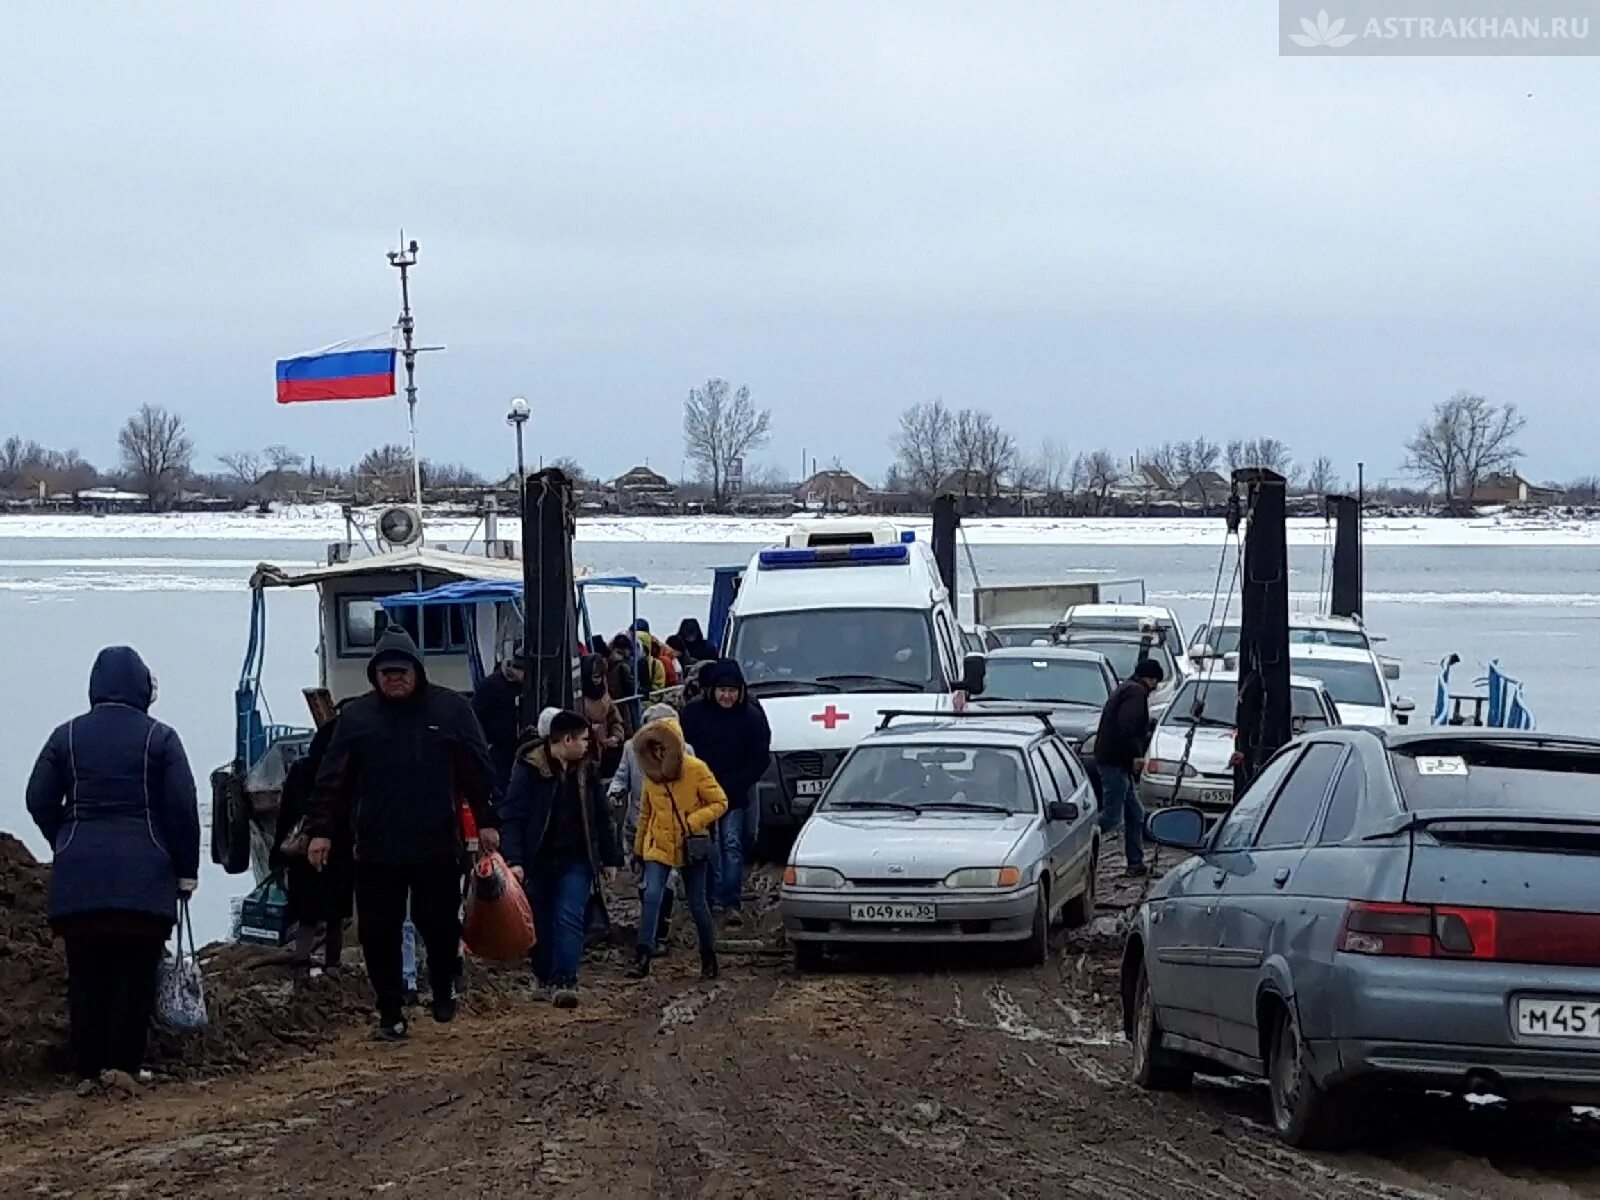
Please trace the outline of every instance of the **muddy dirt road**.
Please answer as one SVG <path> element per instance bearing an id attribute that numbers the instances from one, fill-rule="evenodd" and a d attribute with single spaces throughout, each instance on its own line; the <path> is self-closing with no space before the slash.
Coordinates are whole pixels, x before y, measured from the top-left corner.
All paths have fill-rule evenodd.
<path id="1" fill-rule="evenodd" d="M 375 1047 L 362 1026 L 245 1074 L 165 1080 L 133 1099 L 80 1099 L 58 1086 L 0 1096 L 0 1196 L 670 1196 L 1091 1196 L 1099 1200 L 1164 1197 L 1533 1197 L 1600 1196 L 1596 1133 L 1584 1127 L 1512 1128 L 1504 1114 L 1452 1104 L 1417 1104 L 1387 1123 L 1387 1140 L 1352 1156 L 1306 1156 L 1282 1149 L 1265 1129 L 1265 1098 L 1257 1087 L 1202 1081 L 1191 1096 L 1147 1096 L 1126 1083 L 1127 1049 L 1114 1029 L 1114 951 L 1109 940 L 1066 939 L 1048 967 L 1026 971 L 963 955 L 930 972 L 926 962 L 876 958 L 820 976 L 798 976 L 785 962 L 729 956 L 723 980 L 700 985 L 688 948 L 678 950 L 647 983 L 629 983 L 610 962 L 589 974 L 582 1008 L 570 1013 L 484 988 L 450 1028 L 419 1020 L 408 1045 Z"/>

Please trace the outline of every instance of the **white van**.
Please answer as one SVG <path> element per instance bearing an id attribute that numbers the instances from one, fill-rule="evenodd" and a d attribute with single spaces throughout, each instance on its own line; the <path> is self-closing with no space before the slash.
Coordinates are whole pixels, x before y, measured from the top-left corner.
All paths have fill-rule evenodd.
<path id="1" fill-rule="evenodd" d="M 757 789 L 764 828 L 802 823 L 847 751 L 877 726 L 883 709 L 949 711 L 957 692 L 982 689 L 983 658 L 965 655 L 963 637 L 929 546 L 888 523 L 821 522 L 790 534 L 783 546 L 757 552 L 741 579 L 725 639 L 726 654 L 739 662 L 752 695 L 761 703 L 772 729 L 773 761 Z"/>

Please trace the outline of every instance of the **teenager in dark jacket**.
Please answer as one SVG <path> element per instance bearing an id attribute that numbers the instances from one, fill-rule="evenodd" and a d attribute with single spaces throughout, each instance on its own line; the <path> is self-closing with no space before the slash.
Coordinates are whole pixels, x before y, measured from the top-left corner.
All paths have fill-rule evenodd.
<path id="1" fill-rule="evenodd" d="M 708 641 L 698 620 L 694 618 L 684 618 L 676 635 L 677 643 L 675 647 L 680 652 L 685 668 L 692 664 L 716 660 L 719 656 L 718 648 Z M 669 644 L 673 643 L 674 639 L 668 638 Z"/>
<path id="2" fill-rule="evenodd" d="M 483 729 L 495 770 L 496 785 L 503 791 L 508 782 L 521 736 L 519 715 L 525 675 L 521 666 L 522 646 L 515 647 L 509 657 L 484 678 L 474 690 L 472 707 Z"/>
<path id="3" fill-rule="evenodd" d="M 269 859 L 270 869 L 283 872 L 287 901 L 287 917 L 296 927 L 292 962 L 297 973 L 310 974 L 313 943 L 320 926 L 324 935 L 324 971 L 336 972 L 340 966 L 343 944 L 343 927 L 353 911 L 354 867 L 350 829 L 336 830 L 328 861 L 321 871 L 311 866 L 304 854 L 286 854 L 282 847 L 309 812 L 318 769 L 331 743 L 338 720 L 337 715 L 318 728 L 305 754 L 291 766 L 281 790 L 279 812 Z"/>
<path id="4" fill-rule="evenodd" d="M 530 959 L 536 986 L 563 1009 L 577 1006 L 577 975 L 583 952 L 588 908 L 599 879 L 613 880 L 622 861 L 615 828 L 595 764 L 589 752 L 589 723 L 579 714 L 563 710 L 552 717 L 547 737 L 529 741 L 521 752 L 500 812 L 503 857 L 527 891 L 535 919 L 537 939 Z"/>
<path id="5" fill-rule="evenodd" d="M 1129 876 L 1146 875 L 1143 853 L 1143 829 L 1144 813 L 1137 791 L 1136 779 L 1150 739 L 1149 694 L 1162 682 L 1163 670 L 1157 662 L 1144 658 L 1136 664 L 1132 676 L 1114 691 L 1104 706 L 1095 738 L 1095 757 L 1102 784 L 1103 808 L 1099 821 L 1101 829 L 1109 834 L 1119 823 L 1124 825 L 1124 848 Z"/>
<path id="6" fill-rule="evenodd" d="M 710 768 L 728 798 L 728 812 L 717 824 L 718 853 L 712 858 L 712 902 L 724 910 L 729 925 L 742 926 L 741 903 L 745 861 L 756 842 L 760 813 L 753 790 L 770 763 L 771 730 L 760 704 L 748 695 L 742 671 L 734 659 L 722 659 L 702 669 L 699 679 L 706 692 L 684 708 L 682 719 L 683 737 Z"/>
<path id="7" fill-rule="evenodd" d="M 457 797 L 465 797 L 477 826 L 480 847 L 489 852 L 499 847 L 495 802 L 499 794 L 482 729 L 467 700 L 449 689 L 430 685 L 414 641 L 397 626 L 382 634 L 367 667 L 373 690 L 346 703 L 316 778 L 307 824 L 310 864 L 319 870 L 328 867 L 334 834 L 347 827 L 353 830 L 359 934 L 379 1013 L 378 1038 L 398 1041 L 408 1033 L 403 1013 L 402 932 L 408 910 L 427 951 L 435 1020 L 446 1023 L 455 1017 L 454 981 L 459 972 L 461 882 L 464 847 Z"/>
<path id="8" fill-rule="evenodd" d="M 155 682 L 139 655 L 129 647 L 108 647 L 97 656 L 89 681 L 90 710 L 54 730 L 37 759 L 25 793 L 28 812 L 53 850 L 49 914 L 52 928 L 66 943 L 72 1055 L 77 1072 L 88 1081 L 115 1070 L 136 1077 L 144 1055 L 164 943 L 177 917 L 178 906 L 197 886 L 201 831 L 194 779 L 177 732 L 147 714 L 155 696 Z"/>

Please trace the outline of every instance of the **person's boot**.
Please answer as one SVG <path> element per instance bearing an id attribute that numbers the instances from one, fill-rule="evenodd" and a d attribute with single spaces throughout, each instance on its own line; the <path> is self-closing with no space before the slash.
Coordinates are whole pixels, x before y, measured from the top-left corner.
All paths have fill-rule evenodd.
<path id="1" fill-rule="evenodd" d="M 397 1042 L 404 1041 L 408 1034 L 408 1026 L 404 1017 L 392 1019 L 381 1018 L 373 1035 L 374 1040 L 385 1042 Z"/>
<path id="2" fill-rule="evenodd" d="M 716 980 L 719 975 L 719 965 L 715 949 L 701 952 L 701 980 Z"/>
<path id="3" fill-rule="evenodd" d="M 651 953 L 643 948 L 637 948 L 634 962 L 627 973 L 629 978 L 642 980 L 649 976 L 651 964 Z"/>

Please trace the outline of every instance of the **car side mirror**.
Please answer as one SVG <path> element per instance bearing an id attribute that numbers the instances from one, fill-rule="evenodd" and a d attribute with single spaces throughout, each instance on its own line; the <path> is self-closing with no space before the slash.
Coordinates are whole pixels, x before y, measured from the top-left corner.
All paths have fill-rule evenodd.
<path id="1" fill-rule="evenodd" d="M 1210 644 L 1202 642 L 1194 644 L 1189 650 L 1188 655 L 1191 660 L 1204 660 L 1213 658 L 1217 656 L 1215 650 Z"/>
<path id="2" fill-rule="evenodd" d="M 1408 697 L 1398 697 L 1393 702 L 1393 708 L 1396 715 L 1397 723 L 1403 725 L 1409 723 L 1410 716 L 1415 710 L 1415 701 Z"/>
<path id="3" fill-rule="evenodd" d="M 1206 843 L 1207 818 L 1204 812 L 1196 807 L 1186 807 L 1165 808 L 1150 814 L 1145 821 L 1146 838 L 1159 845 L 1194 852 L 1202 850 Z"/>
<path id="4" fill-rule="evenodd" d="M 1079 807 L 1074 801 L 1050 801 L 1046 807 L 1048 819 L 1053 822 L 1072 822 L 1078 820 L 1081 814 Z"/>
<path id="5" fill-rule="evenodd" d="M 1396 660 L 1384 657 L 1381 661 L 1384 678 L 1389 681 L 1395 681 L 1401 678 L 1401 664 Z"/>
<path id="6" fill-rule="evenodd" d="M 973 653 L 966 656 L 963 662 L 962 688 L 970 696 L 975 697 L 982 694 L 986 686 L 987 659 L 983 654 Z"/>

